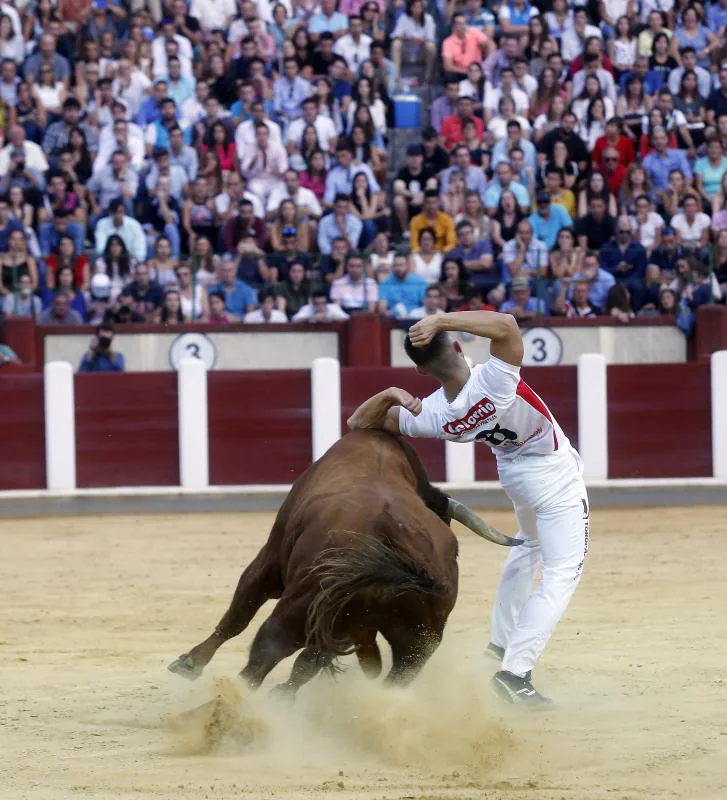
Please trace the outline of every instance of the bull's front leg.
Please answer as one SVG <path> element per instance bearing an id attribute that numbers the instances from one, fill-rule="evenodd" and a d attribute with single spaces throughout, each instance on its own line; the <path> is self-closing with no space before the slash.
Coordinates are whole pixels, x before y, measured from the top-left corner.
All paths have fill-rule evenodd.
<path id="1" fill-rule="evenodd" d="M 243 573 L 239 581 L 230 606 L 210 636 L 202 642 L 169 664 L 167 669 L 189 679 L 195 679 L 201 675 L 204 668 L 209 662 L 222 644 L 243 632 L 259 609 L 267 600 L 280 597 L 283 591 L 279 563 L 264 548 Z"/>

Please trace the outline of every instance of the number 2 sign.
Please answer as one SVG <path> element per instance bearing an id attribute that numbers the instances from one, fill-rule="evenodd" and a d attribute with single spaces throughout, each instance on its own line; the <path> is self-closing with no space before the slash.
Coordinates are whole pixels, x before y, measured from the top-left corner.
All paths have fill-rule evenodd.
<path id="1" fill-rule="evenodd" d="M 522 336 L 524 348 L 523 366 L 552 366 L 557 365 L 561 362 L 563 348 L 561 339 L 552 329 L 541 327 L 524 329 Z"/>

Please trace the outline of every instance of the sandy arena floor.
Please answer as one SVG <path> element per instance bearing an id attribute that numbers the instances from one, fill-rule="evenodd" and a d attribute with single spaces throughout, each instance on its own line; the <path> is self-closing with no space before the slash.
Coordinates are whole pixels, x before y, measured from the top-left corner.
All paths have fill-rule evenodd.
<path id="1" fill-rule="evenodd" d="M 487 637 L 489 608 L 504 551 L 462 531 L 460 596 L 443 646 L 417 682 L 407 690 L 387 690 L 362 678 L 354 667 L 334 684 L 322 677 L 302 691 L 294 708 L 283 707 L 261 694 L 252 696 L 233 679 L 245 659 L 253 628 L 224 647 L 197 684 L 166 673 L 166 663 L 208 634 L 224 610 L 240 572 L 267 536 L 271 514 L 12 520 L 0 522 L 0 664 L 0 794 L 1 800 L 83 798 L 343 798 L 514 800 L 706 800 L 727 797 L 727 632 L 724 572 L 726 508 L 596 511 L 592 523 L 592 546 L 583 581 L 536 674 L 536 685 L 558 701 L 547 713 L 516 712 L 499 705 L 487 686 L 495 664 L 481 656 Z M 512 532 L 512 514 L 490 513 L 491 520 Z M 185 713 L 213 699 L 215 710 Z"/>

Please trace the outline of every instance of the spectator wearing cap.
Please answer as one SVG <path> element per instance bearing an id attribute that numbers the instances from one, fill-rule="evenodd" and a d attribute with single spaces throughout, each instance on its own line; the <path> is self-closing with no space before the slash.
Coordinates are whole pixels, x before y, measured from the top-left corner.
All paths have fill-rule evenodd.
<path id="1" fill-rule="evenodd" d="M 38 319 L 38 325 L 53 325 L 64 326 L 83 325 L 83 321 L 78 312 L 70 308 L 70 299 L 67 293 L 63 291 L 57 291 L 54 296 L 50 307 L 41 313 Z"/>
<path id="2" fill-rule="evenodd" d="M 52 123 L 46 128 L 43 139 L 43 149 L 50 158 L 51 164 L 68 144 L 71 130 L 76 127 L 80 128 L 84 133 L 89 151 L 93 153 L 97 150 L 97 137 L 94 129 L 85 122 L 80 122 L 81 112 L 81 105 L 75 97 L 68 97 L 64 102 L 62 108 L 62 118 Z"/>
<path id="3" fill-rule="evenodd" d="M 445 91 L 431 103 L 430 110 L 430 119 L 431 125 L 437 133 L 441 133 L 444 120 L 457 114 L 457 103 L 459 96 L 459 78 L 448 78 L 445 83 Z"/>
<path id="4" fill-rule="evenodd" d="M 273 324 L 288 323 L 288 318 L 284 312 L 275 307 L 276 299 L 274 294 L 270 291 L 265 291 L 262 296 L 260 308 L 252 310 L 245 314 L 243 321 L 249 324 Z"/>
<path id="5" fill-rule="evenodd" d="M 691 183 L 693 173 L 684 151 L 668 148 L 669 137 L 667 132 L 661 125 L 653 128 L 652 137 L 654 150 L 643 159 L 643 166 L 650 178 L 655 191 L 663 190 L 668 187 L 669 174 L 673 170 L 677 170 L 683 173 L 684 177 Z"/>
<path id="6" fill-rule="evenodd" d="M 446 252 L 454 248 L 457 243 L 454 222 L 451 216 L 440 210 L 439 194 L 436 190 L 425 190 L 423 211 L 411 218 L 409 229 L 412 252 L 417 252 L 419 248 L 420 234 L 423 228 L 431 228 L 435 233 L 435 251 L 440 252 Z"/>
<path id="7" fill-rule="evenodd" d="M 529 220 L 533 228 L 533 232 L 536 238 L 544 243 L 550 251 L 555 247 L 560 229 L 572 227 L 573 221 L 568 213 L 562 205 L 551 204 L 550 194 L 546 191 L 539 191 L 536 196 L 536 210 L 530 215 Z"/>
<path id="8" fill-rule="evenodd" d="M 331 300 L 337 303 L 348 313 L 355 311 L 362 311 L 375 312 L 379 299 L 379 289 L 375 280 L 365 275 L 365 264 L 363 256 L 357 252 L 353 252 L 348 255 L 346 262 L 346 274 L 332 282 L 330 295 Z"/>
<path id="9" fill-rule="evenodd" d="M 519 320 L 531 319 L 537 315 L 543 315 L 547 314 L 547 309 L 543 300 L 532 296 L 531 292 L 530 283 L 526 277 L 522 276 L 517 276 L 512 280 L 511 287 L 511 298 L 502 303 L 499 309 L 500 313 L 509 313 Z"/>
<path id="10" fill-rule="evenodd" d="M 427 284 L 425 280 L 411 270 L 410 258 L 404 253 L 397 253 L 394 258 L 390 274 L 379 284 L 379 300 L 378 311 L 383 315 L 398 319 L 408 318 L 410 313 L 422 304 L 427 288 Z"/>
<path id="11" fill-rule="evenodd" d="M 141 262 L 145 260 L 147 252 L 146 236 L 140 223 L 134 218 L 127 215 L 124 201 L 119 197 L 110 202 L 108 209 L 109 215 L 102 218 L 96 224 L 94 234 L 97 254 L 100 256 L 104 251 L 108 238 L 114 234 L 120 237 L 135 260 Z"/>
<path id="12" fill-rule="evenodd" d="M 348 320 L 351 317 L 336 303 L 328 302 L 327 293 L 323 290 L 317 290 L 312 293 L 310 302 L 305 305 L 292 317 L 292 322 L 326 323 L 331 322 Z"/>
<path id="13" fill-rule="evenodd" d="M 413 59 L 414 63 L 424 63 L 425 68 L 424 77 L 425 84 L 430 81 L 437 53 L 436 27 L 433 16 L 425 11 L 425 5 L 423 0 L 409 0 L 406 7 L 406 11 L 399 16 L 391 34 L 391 52 L 394 69 L 393 77 L 395 88 L 400 86 L 400 78 L 402 58 L 405 47 L 408 59 Z"/>
<path id="14" fill-rule="evenodd" d="M 297 244 L 298 234 L 297 228 L 293 226 L 284 226 L 281 231 L 281 241 L 282 249 L 267 256 L 268 266 L 272 269 L 272 281 L 286 279 L 290 268 L 295 262 L 303 265 L 307 275 L 313 268 L 311 256 L 304 252 L 298 250 Z"/>
<path id="15" fill-rule="evenodd" d="M 345 240 L 349 250 L 356 250 L 363 230 L 363 222 L 350 211 L 350 195 L 342 193 L 335 195 L 333 212 L 323 217 L 319 223 L 317 236 L 318 248 L 322 255 L 330 255 L 332 243 L 335 238 L 341 237 Z"/>
<path id="16" fill-rule="evenodd" d="M 463 80 L 467 77 L 467 70 L 472 63 L 479 63 L 486 59 L 491 49 L 492 44 L 484 32 L 468 25 L 467 18 L 464 13 L 458 12 L 452 16 L 452 34 L 444 39 L 441 49 L 443 68 L 447 76 Z"/>
<path id="17" fill-rule="evenodd" d="M 42 173 L 48 170 L 48 162 L 42 148 L 34 142 L 27 141 L 24 128 L 19 125 L 15 125 L 10 128 L 8 136 L 10 142 L 0 150 L 0 175 L 5 175 L 10 169 L 12 159 L 22 153 L 25 159 L 25 164 L 32 169 Z"/>
<path id="18" fill-rule="evenodd" d="M 421 144 L 410 144 L 406 152 L 406 165 L 400 168 L 393 182 L 393 209 L 401 231 L 408 233 L 410 220 L 415 215 L 421 212 L 424 198 L 424 190 L 435 187 L 434 173 L 424 167 L 424 151 Z"/>
<path id="19" fill-rule="evenodd" d="M 467 190 L 477 192 L 484 205 L 487 188 L 487 183 L 483 170 L 471 163 L 471 154 L 469 149 L 466 145 L 460 144 L 455 149 L 453 153 L 453 165 L 443 171 L 440 177 L 440 195 L 446 193 L 450 180 L 451 175 L 458 170 L 464 175 L 465 186 Z"/>
<path id="20" fill-rule="evenodd" d="M 337 164 L 328 173 L 326 180 L 326 186 L 324 194 L 324 206 L 330 208 L 334 203 L 337 196 L 343 194 L 352 195 L 354 177 L 359 173 L 364 173 L 368 180 L 371 193 L 381 192 L 381 188 L 372 171 L 366 164 L 353 165 L 353 151 L 350 145 L 342 143 L 337 146 L 336 151 Z"/>
<path id="21" fill-rule="evenodd" d="M 593 252 L 587 252 L 583 259 L 582 269 L 573 276 L 568 292 L 568 298 L 573 299 L 575 284 L 581 282 L 586 283 L 590 304 L 600 310 L 605 307 L 609 291 L 616 282 L 613 275 L 600 267 L 598 255 Z"/>
<path id="22" fill-rule="evenodd" d="M 225 299 L 225 309 L 238 318 L 243 318 L 245 314 L 254 309 L 257 304 L 257 293 L 246 283 L 237 276 L 236 265 L 234 261 L 225 258 L 220 266 L 219 270 L 220 282 L 209 287 L 209 293 L 221 293 Z"/>
<path id="23" fill-rule="evenodd" d="M 473 98 L 466 96 L 460 96 L 457 101 L 455 114 L 444 119 L 441 130 L 441 136 L 443 140 L 443 144 L 446 149 L 451 151 L 455 146 L 463 141 L 463 134 L 462 127 L 465 121 L 472 120 L 476 126 L 478 139 L 484 138 L 484 126 L 482 120 L 474 116 L 474 103 Z"/>

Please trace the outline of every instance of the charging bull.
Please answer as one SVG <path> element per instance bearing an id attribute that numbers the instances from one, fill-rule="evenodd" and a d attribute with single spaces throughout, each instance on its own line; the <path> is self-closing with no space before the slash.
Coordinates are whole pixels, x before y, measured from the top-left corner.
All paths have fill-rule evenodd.
<path id="1" fill-rule="evenodd" d="M 279 511 L 266 544 L 243 573 L 227 611 L 210 637 L 168 665 L 171 672 L 196 679 L 223 643 L 243 632 L 265 600 L 280 599 L 254 638 L 247 663 L 240 675 L 255 689 L 281 660 L 300 650 L 289 679 L 277 689 L 292 694 L 324 668 L 331 669 L 337 657 L 354 651 L 364 672 L 371 677 L 379 676 L 382 666 L 376 637 L 379 632 L 392 648 L 393 663 L 387 681 L 404 682 L 414 677 L 440 643 L 447 619 L 455 603 L 458 589 L 457 541 L 448 524 L 453 517 L 480 535 L 505 546 L 520 543 L 495 531 L 464 506 L 431 486 L 414 450 L 404 441 L 385 432 L 357 430 L 347 434 L 297 480 Z"/>

